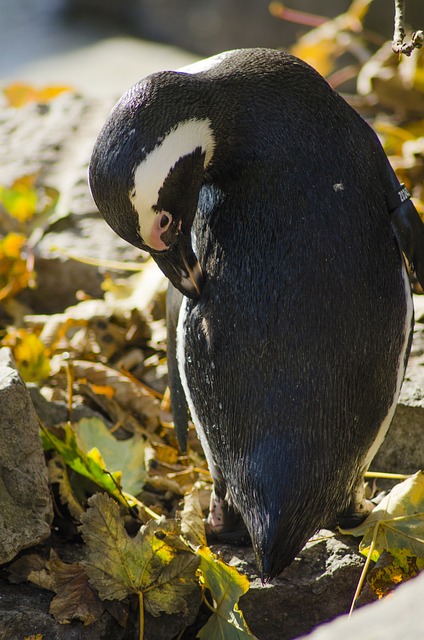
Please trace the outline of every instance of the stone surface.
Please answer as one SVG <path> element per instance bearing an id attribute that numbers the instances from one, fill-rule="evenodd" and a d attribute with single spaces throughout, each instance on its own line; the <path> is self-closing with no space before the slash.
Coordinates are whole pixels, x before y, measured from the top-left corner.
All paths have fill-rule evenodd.
<path id="1" fill-rule="evenodd" d="M 176 68 L 194 61 L 194 57 L 174 49 L 123 38 L 99 44 L 68 55 L 64 61 L 56 60 L 25 70 L 24 79 L 34 83 L 34 76 L 41 83 L 75 84 L 77 92 L 80 88 L 88 91 L 83 98 L 75 92 L 65 93 L 46 105 L 29 104 L 19 109 L 0 108 L 0 161 L 1 183 L 8 186 L 20 176 L 37 174 L 39 183 L 57 190 L 60 195 L 55 211 L 47 220 L 39 221 L 30 241 L 34 248 L 36 279 L 36 288 L 28 289 L 19 296 L 20 301 L 27 305 L 36 313 L 57 313 L 76 303 L 77 292 L 81 290 L 93 297 L 102 297 L 101 283 L 107 268 L 74 260 L 73 257 L 99 260 L 138 261 L 142 255 L 139 250 L 120 240 L 104 221 L 96 209 L 90 194 L 87 181 L 87 170 L 94 142 L 111 108 L 122 92 L 138 80 L 153 71 L 165 68 Z M 5 228 L 0 216 L 0 235 L 10 230 Z M 104 75 L 99 77 L 98 69 L 104 69 Z M 119 67 L 124 67 L 126 72 L 118 73 Z M 133 61 L 128 71 L 127 60 Z"/>
<path id="2" fill-rule="evenodd" d="M 0 353 L 0 474 L 0 564 L 10 561 L 23 549 L 33 546 L 49 537 L 52 518 L 52 507 L 44 457 L 38 432 L 37 418 L 25 385 L 14 366 L 9 349 L 1 348 Z"/>
<path id="3" fill-rule="evenodd" d="M 89 626 L 85 626 L 79 622 L 64 625 L 57 623 L 49 613 L 49 606 L 54 594 L 46 590 L 40 589 L 29 583 L 13 585 L 0 578 L 0 640 L 20 640 L 26 637 L 35 637 L 39 633 L 44 640 L 95 640 L 99 639 L 106 640 L 123 640 L 125 636 L 125 632 L 113 619 L 107 612 L 96 622 Z M 128 635 L 125 640 L 135 640 L 136 635 L 131 639 Z"/>
<path id="4" fill-rule="evenodd" d="M 322 626 L 311 634 L 307 636 L 307 640 L 397 640 L 404 638 L 408 640 L 422 640 L 424 636 L 424 624 L 422 611 L 424 599 L 424 573 L 414 579 L 400 586 L 391 596 L 355 612 L 350 619 L 345 616 L 327 625 Z"/>
<path id="5" fill-rule="evenodd" d="M 263 586 L 257 574 L 253 551 L 250 547 L 240 548 L 223 546 L 219 548 L 223 558 L 248 575 L 251 583 L 250 589 L 240 600 L 240 606 L 251 630 L 259 640 L 291 640 L 310 631 L 319 624 L 332 619 L 349 610 L 364 561 L 358 550 L 358 541 L 352 537 L 337 535 L 327 530 L 322 530 L 305 547 L 291 566 L 270 584 Z"/>

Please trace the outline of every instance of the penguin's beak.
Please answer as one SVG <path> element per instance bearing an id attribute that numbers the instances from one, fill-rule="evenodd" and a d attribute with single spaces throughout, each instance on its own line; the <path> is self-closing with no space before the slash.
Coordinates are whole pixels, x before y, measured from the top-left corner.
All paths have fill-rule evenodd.
<path id="1" fill-rule="evenodd" d="M 182 233 L 178 235 L 178 239 L 167 251 L 154 253 L 152 255 L 158 265 L 167 278 L 171 281 L 172 285 L 187 297 L 193 299 L 198 299 L 201 294 L 203 286 L 203 274 L 198 260 L 192 248 L 190 239 L 187 234 Z"/>

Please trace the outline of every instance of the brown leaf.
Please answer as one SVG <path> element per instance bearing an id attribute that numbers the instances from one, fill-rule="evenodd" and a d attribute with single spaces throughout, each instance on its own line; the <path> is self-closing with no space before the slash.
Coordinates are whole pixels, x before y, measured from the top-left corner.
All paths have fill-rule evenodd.
<path id="1" fill-rule="evenodd" d="M 46 561 L 40 554 L 29 554 L 21 557 L 12 563 L 7 570 L 9 573 L 9 581 L 13 584 L 19 584 L 27 581 L 30 573 L 44 570 L 46 566 Z"/>
<path id="2" fill-rule="evenodd" d="M 179 514 L 181 521 L 181 532 L 184 538 L 195 547 L 203 546 L 207 545 L 205 527 L 197 489 L 193 488 L 190 493 L 186 494 L 184 500 L 184 508 Z"/>
<path id="3" fill-rule="evenodd" d="M 159 401 L 151 396 L 145 389 L 139 386 L 117 371 L 100 363 L 95 363 L 78 360 L 74 362 L 74 371 L 75 379 L 83 378 L 87 380 L 92 384 L 102 386 L 107 385 L 113 387 L 115 391 L 114 399 L 128 411 L 134 413 L 142 422 L 147 427 L 153 428 L 157 426 L 159 418 Z"/>
<path id="4" fill-rule="evenodd" d="M 102 603 L 97 593 L 91 586 L 88 581 L 88 577 L 84 567 L 77 562 L 70 564 L 64 563 L 58 557 L 48 562 L 50 571 L 54 581 L 57 595 L 52 600 L 49 611 L 61 624 L 66 624 L 76 619 L 81 621 L 86 625 L 92 624 L 102 615 L 104 608 Z"/>

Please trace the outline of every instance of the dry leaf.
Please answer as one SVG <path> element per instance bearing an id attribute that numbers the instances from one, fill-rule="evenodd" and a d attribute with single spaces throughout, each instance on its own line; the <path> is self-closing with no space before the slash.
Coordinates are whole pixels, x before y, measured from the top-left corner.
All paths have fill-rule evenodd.
<path id="1" fill-rule="evenodd" d="M 186 607 L 186 598 L 193 590 L 198 589 L 195 574 L 199 562 L 195 555 L 185 546 L 177 550 L 168 545 L 164 539 L 168 533 L 179 532 L 175 521 L 151 521 L 140 529 L 136 537 L 132 538 L 127 534 L 116 502 L 103 494 L 97 494 L 88 500 L 90 507 L 82 519 L 81 532 L 88 549 L 87 557 L 84 563 L 91 582 L 99 592 L 101 599 L 122 599 L 131 593 L 144 595 L 144 606 L 152 615 L 157 616 L 163 611 L 169 614 L 183 612 Z"/>
<path id="2" fill-rule="evenodd" d="M 88 582 L 88 577 L 84 567 L 78 562 L 71 564 L 64 563 L 58 557 L 49 562 L 49 566 L 50 572 L 54 581 L 56 595 L 51 602 L 49 611 L 60 623 L 64 624 L 69 623 L 75 619 L 82 621 L 86 625 L 91 624 L 101 617 L 104 610 L 102 603 L 97 594 Z"/>
<path id="3" fill-rule="evenodd" d="M 128 411 L 134 413 L 141 422 L 148 428 L 154 428 L 158 425 L 160 408 L 159 401 L 148 394 L 146 390 L 115 370 L 102 364 L 76 360 L 74 363 L 74 370 L 75 380 L 84 379 L 95 385 L 107 385 L 115 388 L 115 394 L 114 399 L 123 407 Z"/>
<path id="4" fill-rule="evenodd" d="M 202 509 L 201 510 L 197 489 L 193 488 L 184 498 L 184 508 L 178 515 L 181 520 L 181 532 L 183 536 L 193 547 L 206 546 L 206 535 Z"/>
<path id="5" fill-rule="evenodd" d="M 48 462 L 48 468 L 49 480 L 51 484 L 57 483 L 59 486 L 59 495 L 62 504 L 67 505 L 70 513 L 75 520 L 79 521 L 81 516 L 85 511 L 75 496 L 72 489 L 68 474 L 66 465 L 61 456 L 55 454 Z"/>

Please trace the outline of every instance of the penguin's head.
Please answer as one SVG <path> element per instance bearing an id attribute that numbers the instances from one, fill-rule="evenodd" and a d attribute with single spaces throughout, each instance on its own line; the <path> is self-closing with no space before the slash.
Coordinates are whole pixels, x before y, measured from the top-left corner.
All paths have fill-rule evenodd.
<path id="1" fill-rule="evenodd" d="M 115 106 L 96 141 L 89 168 L 89 183 L 94 200 L 105 219 L 115 232 L 128 242 L 150 253 L 171 283 L 185 295 L 194 299 L 200 296 L 203 280 L 202 271 L 192 246 L 191 229 L 205 172 L 213 157 L 215 145 L 214 132 L 196 91 L 191 88 L 191 75 L 175 72 L 163 72 L 154 74 L 130 89 Z"/>

